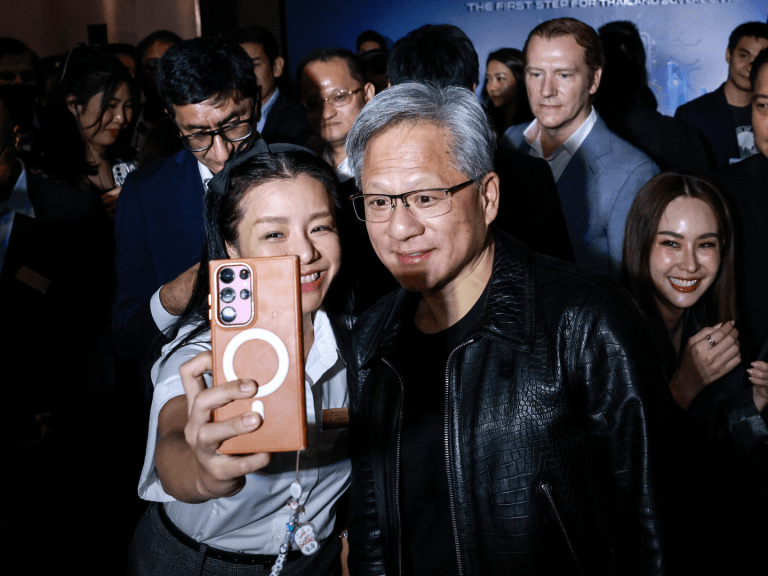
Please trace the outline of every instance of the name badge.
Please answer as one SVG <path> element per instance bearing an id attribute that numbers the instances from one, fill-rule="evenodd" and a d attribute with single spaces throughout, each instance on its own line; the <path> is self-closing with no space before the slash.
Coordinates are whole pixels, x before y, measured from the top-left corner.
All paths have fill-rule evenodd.
<path id="1" fill-rule="evenodd" d="M 325 431 L 342 429 L 349 427 L 349 407 L 344 408 L 326 409 L 322 410 L 322 430 Z"/>

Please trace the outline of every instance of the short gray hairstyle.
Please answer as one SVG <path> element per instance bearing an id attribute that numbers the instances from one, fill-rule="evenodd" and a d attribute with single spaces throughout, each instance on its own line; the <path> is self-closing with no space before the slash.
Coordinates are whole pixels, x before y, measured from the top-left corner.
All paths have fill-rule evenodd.
<path id="1" fill-rule="evenodd" d="M 493 170 L 496 139 L 485 112 L 475 95 L 464 87 L 452 86 L 443 88 L 427 83 L 404 83 L 389 88 L 376 95 L 361 111 L 347 137 L 346 149 L 350 164 L 354 172 L 357 188 L 361 190 L 361 176 L 365 150 L 370 139 L 378 133 L 401 124 L 414 124 L 427 123 L 448 129 L 452 139 L 450 145 L 452 166 L 477 182 Z"/>

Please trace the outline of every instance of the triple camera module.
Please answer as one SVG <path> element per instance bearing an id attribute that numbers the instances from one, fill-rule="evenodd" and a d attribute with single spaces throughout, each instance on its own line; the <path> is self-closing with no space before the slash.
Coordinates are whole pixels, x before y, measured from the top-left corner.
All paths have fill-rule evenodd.
<path id="1" fill-rule="evenodd" d="M 237 302 L 235 302 L 238 295 L 238 291 L 231 286 L 227 286 L 220 291 L 219 296 L 221 301 L 227 304 L 235 303 L 231 306 L 222 307 L 220 311 L 220 317 L 223 322 L 230 324 L 234 322 L 238 318 Z M 240 269 L 238 274 L 231 268 L 225 267 L 219 273 L 219 279 L 222 284 L 232 284 L 238 275 L 242 281 L 247 281 L 250 276 L 250 271 L 245 268 Z M 251 296 L 251 291 L 245 287 L 240 287 L 239 294 L 240 299 L 245 302 L 240 303 L 241 312 L 250 311 L 250 305 L 246 303 Z M 243 303 L 248 306 L 243 311 Z"/>

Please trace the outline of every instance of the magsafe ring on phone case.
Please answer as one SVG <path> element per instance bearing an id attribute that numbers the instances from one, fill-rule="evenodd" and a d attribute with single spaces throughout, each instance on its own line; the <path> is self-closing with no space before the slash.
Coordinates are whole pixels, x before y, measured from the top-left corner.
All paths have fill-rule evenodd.
<path id="1" fill-rule="evenodd" d="M 255 328 L 238 333 L 228 344 L 222 357 L 224 375 L 229 382 L 238 379 L 234 366 L 235 354 L 242 344 L 251 340 L 261 340 L 272 346 L 278 358 L 278 366 L 275 376 L 265 384 L 259 385 L 257 394 L 253 398 L 261 398 L 273 393 L 281 386 L 287 377 L 290 363 L 288 351 L 282 340 L 275 334 L 267 329 Z M 265 418 L 263 403 L 255 400 L 252 405 L 253 410 Z"/>

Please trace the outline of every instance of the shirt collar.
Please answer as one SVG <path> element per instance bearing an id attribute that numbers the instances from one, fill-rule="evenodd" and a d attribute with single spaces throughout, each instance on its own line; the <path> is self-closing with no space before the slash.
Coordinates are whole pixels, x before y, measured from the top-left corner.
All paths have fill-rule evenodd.
<path id="1" fill-rule="evenodd" d="M 588 117 L 575 132 L 546 159 L 549 160 L 560 154 L 563 150 L 572 156 L 579 148 L 591 131 L 597 119 L 597 114 L 594 107 L 591 107 L 591 111 Z M 524 130 L 525 139 L 532 148 L 537 152 L 540 157 L 544 158 L 541 143 L 541 128 L 536 119 Z"/>
<path id="2" fill-rule="evenodd" d="M 336 366 L 340 362 L 345 365 L 339 350 L 333 327 L 325 310 L 321 307 L 315 314 L 314 321 L 314 342 L 310 350 L 305 366 L 305 374 L 312 384 L 317 383 L 323 376 L 327 372 Z"/>
<path id="3" fill-rule="evenodd" d="M 21 160 L 17 160 L 21 165 L 21 172 L 9 196 L 3 205 L 0 205 L 0 212 L 7 210 L 24 215 L 31 218 L 35 218 L 34 208 L 29 197 L 28 186 L 28 182 L 26 168 Z"/>
<path id="4" fill-rule="evenodd" d="M 354 177 L 354 174 L 349 161 L 349 157 L 346 157 L 340 165 L 336 168 L 336 172 L 339 180 L 343 182 L 350 179 Z"/>
<path id="5" fill-rule="evenodd" d="M 208 188 L 208 184 L 210 180 L 215 176 L 210 169 L 198 160 L 198 168 L 201 179 L 207 193 Z"/>
<path id="6" fill-rule="evenodd" d="M 272 95 L 266 102 L 262 103 L 260 119 L 257 124 L 257 130 L 261 133 L 263 130 L 267 117 L 275 103 L 278 96 L 280 92 L 279 88 L 275 88 L 275 90 Z"/>

